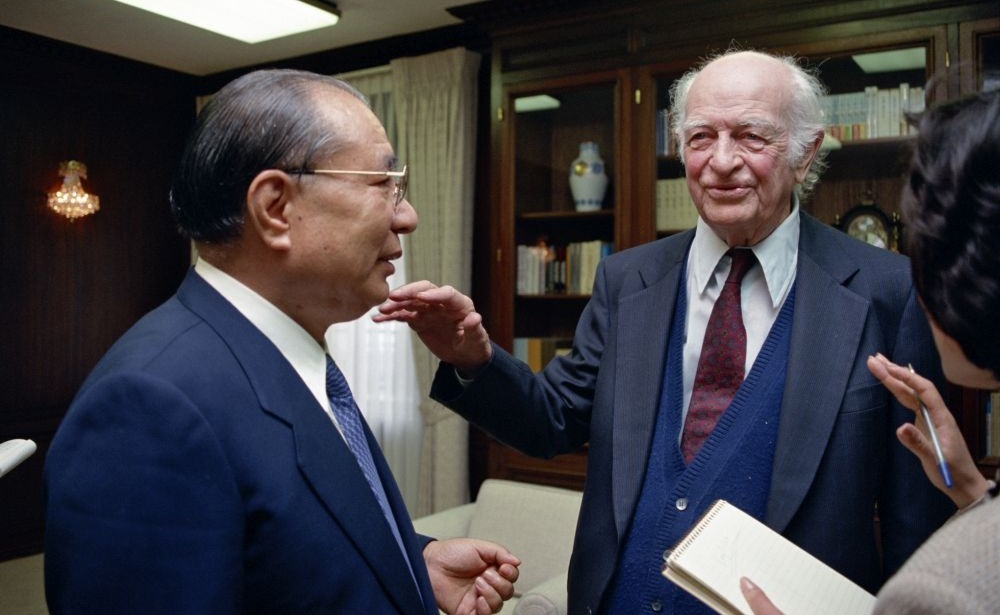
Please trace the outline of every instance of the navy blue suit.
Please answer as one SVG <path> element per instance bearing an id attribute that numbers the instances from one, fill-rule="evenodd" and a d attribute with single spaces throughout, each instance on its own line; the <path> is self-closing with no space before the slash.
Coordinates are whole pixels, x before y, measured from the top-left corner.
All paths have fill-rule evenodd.
<path id="1" fill-rule="evenodd" d="M 389 527 L 349 448 L 299 376 L 271 342 L 198 275 L 190 272 L 174 297 L 139 321 L 107 353 L 81 388 L 57 433 L 46 461 L 45 480 L 47 501 L 46 592 L 52 613 L 364 613 L 438 613 L 421 553 L 427 539 L 416 536 L 400 495 L 376 442 L 365 427 L 374 458 L 419 583 L 419 591 Z"/>
<path id="2" fill-rule="evenodd" d="M 802 213 L 790 352 L 765 523 L 873 592 L 954 509 L 930 484 L 915 457 L 899 444 L 893 432 L 899 424 L 914 419 L 868 371 L 865 359 L 876 351 L 941 383 L 940 365 L 927 323 L 916 301 L 907 259 L 852 239 Z M 538 376 L 497 346 L 490 366 L 464 391 L 449 366 L 441 366 L 431 395 L 506 443 L 534 456 L 548 457 L 589 444 L 587 478 L 569 575 L 569 607 L 572 614 L 596 612 L 612 579 L 643 482 L 659 402 L 670 321 L 693 230 L 608 256 L 599 267 L 593 294 L 577 326 L 573 355 L 555 360 Z M 872 523 L 876 513 L 880 520 L 880 544 Z"/>

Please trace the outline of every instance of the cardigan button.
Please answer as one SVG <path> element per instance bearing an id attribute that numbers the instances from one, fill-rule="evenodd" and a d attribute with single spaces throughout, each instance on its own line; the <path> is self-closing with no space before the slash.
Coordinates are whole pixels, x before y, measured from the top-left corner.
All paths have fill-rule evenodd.
<path id="1" fill-rule="evenodd" d="M 685 511 L 688 506 L 688 499 L 683 497 L 676 500 L 675 506 L 678 511 Z"/>
<path id="2" fill-rule="evenodd" d="M 657 613 L 662 611 L 662 603 L 658 599 L 651 602 L 650 606 L 653 612 L 657 612 Z"/>

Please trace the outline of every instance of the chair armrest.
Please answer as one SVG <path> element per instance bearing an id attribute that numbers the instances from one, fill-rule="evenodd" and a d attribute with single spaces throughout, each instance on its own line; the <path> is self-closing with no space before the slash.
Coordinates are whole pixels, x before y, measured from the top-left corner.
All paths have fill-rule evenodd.
<path id="1" fill-rule="evenodd" d="M 516 605 L 512 615 L 566 615 L 568 611 L 567 604 L 567 588 L 568 572 L 563 572 L 530 589 L 526 590 Z"/>
<path id="2" fill-rule="evenodd" d="M 444 539 L 460 537 L 467 537 L 470 522 L 475 506 L 475 502 L 451 508 L 416 519 L 412 522 L 417 533 L 440 539 Z"/>

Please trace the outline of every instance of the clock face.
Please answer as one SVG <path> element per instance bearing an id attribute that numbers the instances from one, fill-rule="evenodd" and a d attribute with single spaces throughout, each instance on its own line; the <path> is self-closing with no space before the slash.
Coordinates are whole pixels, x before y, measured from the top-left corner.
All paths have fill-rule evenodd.
<path id="1" fill-rule="evenodd" d="M 839 228 L 849 235 L 871 245 L 886 249 L 895 249 L 893 238 L 893 225 L 887 215 L 874 204 L 863 204 L 855 207 L 846 212 L 839 224 Z"/>
<path id="2" fill-rule="evenodd" d="M 865 213 L 860 213 L 848 221 L 846 227 L 846 231 L 849 235 L 867 243 L 883 248 L 889 248 L 889 232 L 887 226 L 879 216 Z"/>

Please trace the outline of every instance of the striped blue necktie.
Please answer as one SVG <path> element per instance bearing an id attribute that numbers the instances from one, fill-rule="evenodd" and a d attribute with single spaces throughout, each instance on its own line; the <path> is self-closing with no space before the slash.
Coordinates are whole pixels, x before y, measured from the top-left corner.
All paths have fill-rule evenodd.
<path id="1" fill-rule="evenodd" d="M 386 494 L 374 463 L 371 451 L 362 426 L 362 418 L 346 380 L 343 374 L 328 354 L 326 360 L 327 367 L 326 378 L 327 394 L 335 417 L 341 429 L 343 436 L 356 459 L 381 508 L 408 565 L 412 575 L 413 571 L 396 522 L 388 502 Z"/>

